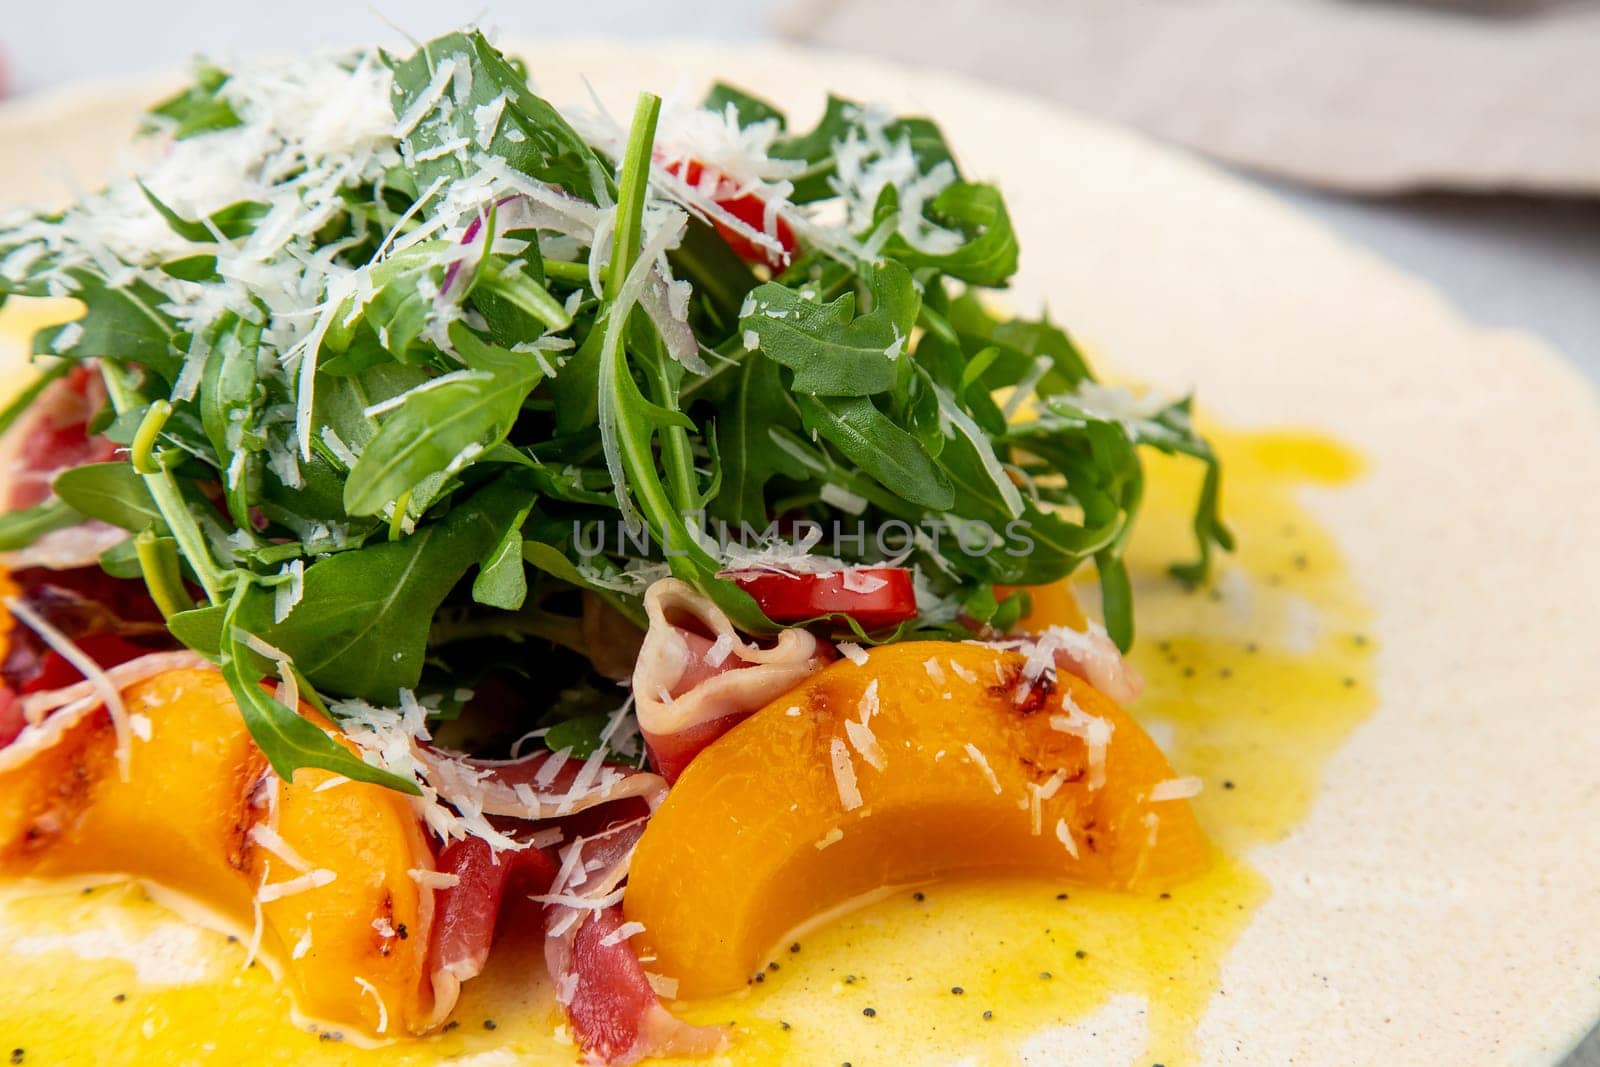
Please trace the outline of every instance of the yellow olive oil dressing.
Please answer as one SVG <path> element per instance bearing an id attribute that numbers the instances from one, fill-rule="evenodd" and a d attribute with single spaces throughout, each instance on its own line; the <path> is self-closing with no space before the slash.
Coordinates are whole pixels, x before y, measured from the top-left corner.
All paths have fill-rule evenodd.
<path id="1" fill-rule="evenodd" d="M 1222 961 L 1268 889 L 1247 861 L 1252 846 L 1281 838 L 1306 814 L 1324 761 L 1374 705 L 1368 618 L 1331 539 L 1302 503 L 1305 492 L 1328 493 L 1360 472 L 1356 458 L 1328 441 L 1305 434 L 1215 434 L 1225 466 L 1224 511 L 1240 542 L 1206 589 L 1188 590 L 1165 575 L 1165 564 L 1190 552 L 1187 508 L 1198 475 L 1191 463 L 1151 456 L 1146 511 L 1130 551 L 1140 631 L 1132 659 L 1147 681 L 1134 712 L 1182 773 L 1203 780 L 1194 806 L 1217 848 L 1210 872 L 1162 897 L 1137 897 L 1040 880 L 936 885 L 896 892 L 778 949 L 761 979 L 736 995 L 675 1006 L 693 1022 L 732 1024 L 728 1062 L 862 1065 L 937 1062 L 1011 1063 L 1041 1032 L 1119 1012 L 1143 1018 L 1142 1040 L 1102 1051 L 1133 1064 L 1178 1066 L 1193 1059 L 1195 1024 L 1218 991 Z M 524 933 L 497 951 L 485 977 L 468 984 L 451 1030 L 434 1037 L 371 1049 L 293 1016 L 292 1005 L 263 965 L 247 965 L 248 929 L 230 937 L 180 921 L 135 885 L 8 886 L 0 897 L 0 1060 L 54 1065 L 138 1062 L 181 1064 L 425 1064 L 460 1058 L 478 1065 L 574 1061 L 553 1009 L 537 940 Z"/>

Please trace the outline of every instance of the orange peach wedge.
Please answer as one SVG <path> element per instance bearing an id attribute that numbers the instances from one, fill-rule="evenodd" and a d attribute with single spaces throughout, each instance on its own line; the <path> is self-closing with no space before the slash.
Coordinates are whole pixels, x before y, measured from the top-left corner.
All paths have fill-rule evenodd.
<path id="1" fill-rule="evenodd" d="M 717 994 L 744 985 L 789 930 L 880 887 L 917 884 L 951 875 L 1034 873 L 1105 887 L 1152 891 L 1198 873 L 1207 863 L 1209 846 L 1184 798 L 1188 792 L 1157 747 L 1132 719 L 1088 684 L 1067 674 L 1020 689 L 1025 659 L 1018 654 L 967 644 L 916 642 L 876 648 L 863 666 L 841 660 L 737 726 L 698 755 L 651 820 L 633 860 L 625 899 L 627 917 L 646 926 L 638 942 L 655 969 L 677 979 L 682 997 Z"/>
<path id="2" fill-rule="evenodd" d="M 214 670 L 172 670 L 131 686 L 123 695 L 129 715 L 148 720 L 148 739 L 132 741 L 126 779 L 119 773 L 110 719 L 102 710 L 78 722 L 60 742 L 0 775 L 0 875 L 11 877 L 122 875 L 140 879 L 198 905 L 249 937 L 259 928 L 261 955 L 283 973 L 300 1012 L 331 1025 L 379 1036 L 427 1029 L 434 1013 L 425 962 L 432 911 L 432 897 L 407 872 L 432 867 L 431 852 L 405 796 L 356 781 L 331 783 L 328 772 L 302 768 L 292 783 L 278 781 L 249 737 L 227 685 Z"/>

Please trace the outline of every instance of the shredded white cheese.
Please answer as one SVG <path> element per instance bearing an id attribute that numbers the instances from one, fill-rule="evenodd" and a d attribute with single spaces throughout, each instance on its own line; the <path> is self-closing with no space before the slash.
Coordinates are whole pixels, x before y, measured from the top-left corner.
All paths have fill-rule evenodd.
<path id="1" fill-rule="evenodd" d="M 850 743 L 867 763 L 876 771 L 883 771 L 886 765 L 885 754 L 876 736 L 871 729 L 862 722 L 845 721 L 844 728 Z"/>
<path id="2" fill-rule="evenodd" d="M 845 641 L 838 643 L 837 648 L 841 655 L 857 666 L 864 666 L 868 661 L 868 656 L 864 649 L 857 643 Z"/>
<path id="3" fill-rule="evenodd" d="M 455 887 L 461 882 L 458 874 L 417 868 L 407 870 L 408 876 L 421 887 L 435 890 Z"/>
<path id="4" fill-rule="evenodd" d="M 302 873 L 312 871 L 312 866 L 279 832 L 266 822 L 257 822 L 250 829 L 247 835 L 248 839 L 279 858 L 295 870 Z"/>
<path id="5" fill-rule="evenodd" d="M 720 635 L 705 653 L 704 660 L 707 665 L 713 668 L 720 668 L 727 658 L 733 651 L 735 642 L 731 635 L 725 633 Z"/>
<path id="6" fill-rule="evenodd" d="M 317 868 L 297 877 L 283 882 L 262 885 L 257 894 L 257 900 L 261 903 L 268 903 L 304 892 L 320 888 L 332 883 L 337 877 L 336 872 L 326 868 Z"/>
<path id="7" fill-rule="evenodd" d="M 1002 786 L 985 755 L 973 744 L 969 742 L 964 745 L 964 749 L 970 759 L 985 777 L 995 794 L 1000 795 L 1003 791 Z"/>
<path id="8" fill-rule="evenodd" d="M 1074 859 L 1079 858 L 1079 851 L 1070 829 L 1064 818 L 1058 819 L 1055 829 L 1056 836 L 1070 856 Z"/>
<path id="9" fill-rule="evenodd" d="M 624 923 L 620 925 L 610 933 L 604 936 L 599 943 L 603 947 L 610 947 L 621 943 L 645 931 L 644 923 L 634 921 Z"/>
<path id="10" fill-rule="evenodd" d="M 131 746 L 129 717 L 117 686 L 100 665 L 61 631 L 16 597 L 8 597 L 3 601 L 13 617 L 28 627 L 48 646 L 82 674 L 100 698 L 111 720 L 116 738 L 116 755 L 122 780 L 128 780 Z"/>
<path id="11" fill-rule="evenodd" d="M 1188 776 L 1163 781 L 1156 784 L 1150 790 L 1149 799 L 1152 803 L 1191 798 L 1199 794 L 1202 789 L 1202 782 L 1198 777 Z"/>
<path id="12" fill-rule="evenodd" d="M 847 812 L 862 806 L 862 798 L 858 786 L 854 768 L 844 741 L 838 738 L 833 738 L 830 743 L 830 761 L 833 775 L 841 804 Z"/>
<path id="13" fill-rule="evenodd" d="M 1061 694 L 1062 707 L 1069 714 L 1052 716 L 1049 721 L 1051 728 L 1079 739 L 1085 744 L 1088 772 L 1087 786 L 1093 791 L 1104 787 L 1106 774 L 1106 754 L 1115 726 L 1109 720 L 1087 714 L 1072 698 L 1070 692 L 1063 690 Z"/>
<path id="14" fill-rule="evenodd" d="M 378 1022 L 375 1028 L 376 1032 L 381 1034 L 386 1032 L 388 1024 L 388 1012 L 382 997 L 375 986 L 369 981 L 358 976 L 354 976 L 353 980 L 361 989 L 364 994 L 369 994 L 376 1003 L 379 1017 Z"/>

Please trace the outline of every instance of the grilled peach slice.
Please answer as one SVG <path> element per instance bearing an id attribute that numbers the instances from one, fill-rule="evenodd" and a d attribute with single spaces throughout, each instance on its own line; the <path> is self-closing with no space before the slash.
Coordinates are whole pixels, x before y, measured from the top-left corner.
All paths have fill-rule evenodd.
<path id="1" fill-rule="evenodd" d="M 129 687 L 123 695 L 130 717 L 148 724 L 148 740 L 132 740 L 126 779 L 119 772 L 109 717 L 100 709 L 66 731 L 60 742 L 0 775 L 0 876 L 127 875 L 197 903 L 252 938 L 260 902 L 260 951 L 289 981 L 300 1011 L 332 1025 L 378 1035 L 426 1029 L 434 1021 L 425 957 L 432 914 L 431 892 L 421 888 L 407 871 L 432 868 L 431 852 L 406 798 L 377 786 L 333 781 L 325 771 L 301 770 L 293 783 L 278 781 L 251 740 L 225 682 L 214 670 L 185 669 L 160 674 Z"/>
<path id="2" fill-rule="evenodd" d="M 1095 885 L 1149 891 L 1193 875 L 1208 862 L 1208 845 L 1164 756 L 1133 720 L 1091 686 L 1067 674 L 1022 689 L 1024 657 L 974 645 L 928 642 L 875 648 L 864 666 L 841 660 L 740 724 L 703 751 L 683 774 L 649 824 L 631 864 L 625 907 L 628 919 L 644 923 L 640 950 L 658 957 L 652 967 L 677 979 L 682 996 L 712 995 L 744 985 L 788 931 L 817 915 L 876 889 L 971 873 L 1042 873 Z"/>

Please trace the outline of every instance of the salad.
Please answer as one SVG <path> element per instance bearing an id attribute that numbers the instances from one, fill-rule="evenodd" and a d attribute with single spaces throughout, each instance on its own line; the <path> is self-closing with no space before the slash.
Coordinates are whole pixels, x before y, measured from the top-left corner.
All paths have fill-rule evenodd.
<path id="1" fill-rule="evenodd" d="M 462 984 L 482 971 L 504 908 L 529 900 L 558 1002 L 584 1055 L 599 1063 L 718 1048 L 727 1034 L 676 1020 L 669 1002 L 746 983 L 787 930 L 867 890 L 958 873 L 1045 870 L 1137 891 L 1193 874 L 1207 850 L 1184 800 L 1194 792 L 1118 705 L 1135 698 L 1133 589 L 1121 558 L 1140 508 L 1142 448 L 1192 456 L 1206 471 L 1193 516 L 1195 557 L 1173 564 L 1175 579 L 1195 583 L 1231 538 L 1218 513 L 1219 465 L 1182 400 L 1104 385 L 1060 326 L 999 311 L 1020 253 L 1001 190 L 964 173 L 935 123 L 833 96 L 807 131 L 758 98 L 721 83 L 694 105 L 642 94 L 632 116 L 552 105 L 483 34 L 463 31 L 419 47 L 197 72 L 194 83 L 147 115 L 136 173 L 59 211 L 0 220 L 0 297 L 76 299 L 82 316 L 36 335 L 34 379 L 0 415 L 9 475 L 0 526 L 13 624 L 0 676 L 0 873 L 32 876 L 111 870 L 148 878 L 233 915 L 311 1015 L 378 1038 L 425 1034 L 448 1024 Z M 1081 611 L 1069 580 L 1092 567 L 1100 621 Z"/>

